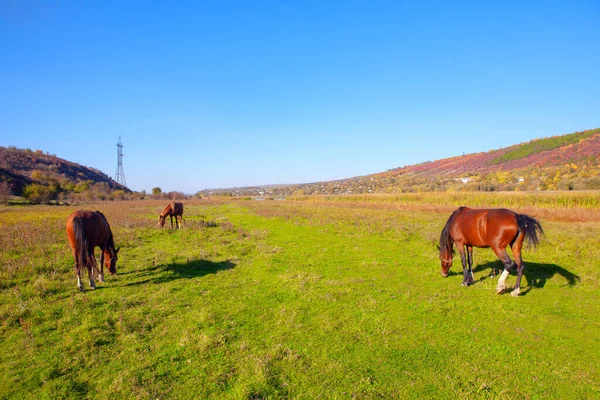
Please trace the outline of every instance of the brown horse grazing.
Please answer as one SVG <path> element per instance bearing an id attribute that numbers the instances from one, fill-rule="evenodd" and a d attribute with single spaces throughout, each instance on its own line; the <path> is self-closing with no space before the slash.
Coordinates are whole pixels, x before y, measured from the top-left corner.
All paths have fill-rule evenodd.
<path id="1" fill-rule="evenodd" d="M 88 271 L 90 287 L 95 290 L 95 285 L 93 273 L 95 269 L 98 274 L 98 280 L 104 284 L 103 266 L 107 267 L 111 275 L 116 274 L 116 265 L 119 248 L 115 249 L 114 245 L 113 236 L 109 225 L 104 215 L 98 211 L 93 212 L 84 210 L 79 210 L 72 213 L 67 220 L 66 229 L 69 242 L 75 261 L 75 268 L 77 276 L 77 285 L 80 291 L 84 291 L 80 276 L 81 267 L 85 266 Z M 101 249 L 100 258 L 100 271 L 98 271 L 94 254 L 94 250 L 97 245 Z"/>
<path id="2" fill-rule="evenodd" d="M 451 266 L 454 253 L 453 244 L 456 243 L 463 267 L 463 280 L 462 284 L 468 286 L 474 283 L 472 272 L 472 252 L 473 246 L 481 248 L 491 247 L 494 252 L 504 264 L 504 270 L 499 279 L 497 287 L 497 293 L 501 293 L 506 289 L 505 282 L 510 271 L 515 264 L 508 255 L 506 247 L 510 245 L 517 267 L 517 277 L 514 289 L 511 294 L 516 297 L 520 294 L 520 284 L 524 266 L 521 256 L 521 248 L 526 237 L 529 243 L 535 246 L 539 243 L 538 233 L 543 234 L 543 230 L 539 222 L 530 216 L 519 214 L 507 209 L 473 209 L 463 206 L 454 211 L 441 232 L 439 248 L 442 271 L 442 276 L 447 277 Z M 465 256 L 465 246 L 467 251 L 467 256 Z"/>
<path id="3" fill-rule="evenodd" d="M 173 217 L 175 217 L 175 221 L 177 229 L 181 228 L 180 227 L 178 216 L 181 220 L 181 224 L 183 224 L 183 203 L 173 201 L 168 204 L 163 210 L 159 216 L 158 223 L 159 227 L 163 227 L 165 223 L 166 217 L 169 216 L 171 221 L 171 225 L 173 229 Z"/>

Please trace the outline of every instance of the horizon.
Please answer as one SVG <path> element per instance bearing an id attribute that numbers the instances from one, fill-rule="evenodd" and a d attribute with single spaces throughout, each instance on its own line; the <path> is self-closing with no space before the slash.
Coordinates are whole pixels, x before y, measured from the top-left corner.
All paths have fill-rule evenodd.
<path id="1" fill-rule="evenodd" d="M 599 128 L 600 90 L 600 32 L 594 27 L 600 16 L 600 3 L 591 0 L 544 2 L 495 1 L 491 2 L 387 1 L 374 4 L 360 1 L 290 1 L 255 4 L 233 1 L 148 5 L 140 1 L 87 3 L 6 2 L 0 5 L 0 40 L 3 62 L 0 71 L 0 145 L 39 150 L 100 171 L 114 179 L 117 166 L 117 140 L 122 138 L 124 173 L 130 190 L 151 192 L 152 187 L 192 194 L 207 189 L 315 183 L 362 176 L 410 165 L 502 148 L 541 138 Z"/>
<path id="2" fill-rule="evenodd" d="M 556 138 L 595 131 L 600 131 L 600 127 L 574 132 L 570 132 L 562 135 L 558 135 L 550 137 L 542 137 L 533 139 L 527 142 L 512 144 L 502 148 L 495 149 L 474 153 L 466 153 L 461 155 L 426 161 L 414 164 L 400 166 L 371 174 L 348 177 L 327 181 L 320 181 L 300 183 L 275 183 L 260 185 L 225 187 L 214 187 L 196 191 L 195 193 L 185 192 L 178 190 L 163 191 L 160 187 L 162 193 L 177 192 L 190 196 L 202 192 L 206 192 L 252 189 L 259 189 L 280 188 L 307 185 L 312 185 L 320 183 L 342 182 L 342 181 L 375 175 L 386 172 L 420 166 L 426 164 L 433 164 L 462 157 L 473 156 L 509 149 L 514 147 L 518 148 L 529 143 L 542 141 L 546 139 Z M 37 152 L 41 152 L 46 156 L 58 158 L 65 162 L 72 163 L 72 161 L 60 158 L 56 155 L 40 149 L 22 148 L 18 148 L 14 146 L 7 146 L 22 151 Z M 104 172 L 90 166 L 82 166 L 101 173 Z M 572 143 L 562 145 L 559 147 L 571 146 Z M 109 176 L 107 177 L 118 183 L 114 177 Z M 142 189 L 144 192 L 150 193 L 153 191 Z M 594 137 L 599 132 L 593 132 Z"/>

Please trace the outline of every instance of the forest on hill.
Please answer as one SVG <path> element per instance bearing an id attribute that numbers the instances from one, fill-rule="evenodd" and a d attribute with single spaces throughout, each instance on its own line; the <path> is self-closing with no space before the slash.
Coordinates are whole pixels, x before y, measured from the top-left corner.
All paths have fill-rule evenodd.
<path id="1" fill-rule="evenodd" d="M 402 193 L 418 192 L 487 191 L 587 190 L 600 190 L 600 128 L 563 135 L 538 139 L 504 148 L 486 152 L 476 153 L 392 169 L 380 173 L 332 181 L 292 185 L 275 185 L 228 189 L 221 189 L 202 191 L 206 195 L 217 194 L 239 196 L 276 196 L 322 194 Z"/>
<path id="2" fill-rule="evenodd" d="M 62 159 L 41 150 L 21 149 L 14 147 L 0 147 L 0 200 L 5 200 L 9 196 L 22 196 L 32 203 L 45 203 L 51 200 L 65 201 L 119 199 L 132 193 L 128 188 L 119 184 L 101 171 Z"/>

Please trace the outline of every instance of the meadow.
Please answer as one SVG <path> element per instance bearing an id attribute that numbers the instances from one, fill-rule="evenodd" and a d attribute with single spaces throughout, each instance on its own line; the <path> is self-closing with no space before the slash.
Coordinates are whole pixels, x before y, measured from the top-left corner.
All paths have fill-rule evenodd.
<path id="1" fill-rule="evenodd" d="M 600 193 L 418 194 L 406 196 L 299 196 L 281 201 L 210 199 L 185 201 L 184 226 L 179 230 L 155 227 L 165 201 L 106 202 L 76 206 L 0 206 L 0 398 L 19 399 L 105 398 L 174 399 L 205 398 L 253 399 L 490 398 L 497 399 L 600 398 L 600 245 Z M 546 233 L 537 249 L 524 248 L 525 271 L 520 298 L 495 294 L 496 279 L 489 276 L 491 269 L 502 267 L 490 249 L 474 249 L 475 286 L 461 287 L 462 269 L 456 257 L 449 278 L 442 278 L 436 245 L 442 228 L 451 211 L 459 205 L 506 207 L 539 218 Z M 69 214 L 77 208 L 101 210 L 110 222 L 117 246 L 121 246 L 117 276 L 106 276 L 106 283 L 91 291 L 84 272 L 84 294 L 77 291 L 72 256 L 66 240 L 65 223 Z M 507 284 L 514 284 L 514 271 Z"/>

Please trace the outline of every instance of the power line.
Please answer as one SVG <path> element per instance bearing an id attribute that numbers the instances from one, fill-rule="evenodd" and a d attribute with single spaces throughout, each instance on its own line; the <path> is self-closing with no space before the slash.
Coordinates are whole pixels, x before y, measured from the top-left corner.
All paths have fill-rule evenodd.
<path id="1" fill-rule="evenodd" d="M 124 172 L 123 167 L 122 159 L 123 157 L 123 151 L 122 153 L 123 145 L 121 140 L 121 136 L 119 136 L 119 139 L 117 145 L 118 149 L 117 153 L 118 159 L 117 164 L 117 168 L 115 180 L 117 183 L 125 187 L 126 187 L 126 181 Z"/>

